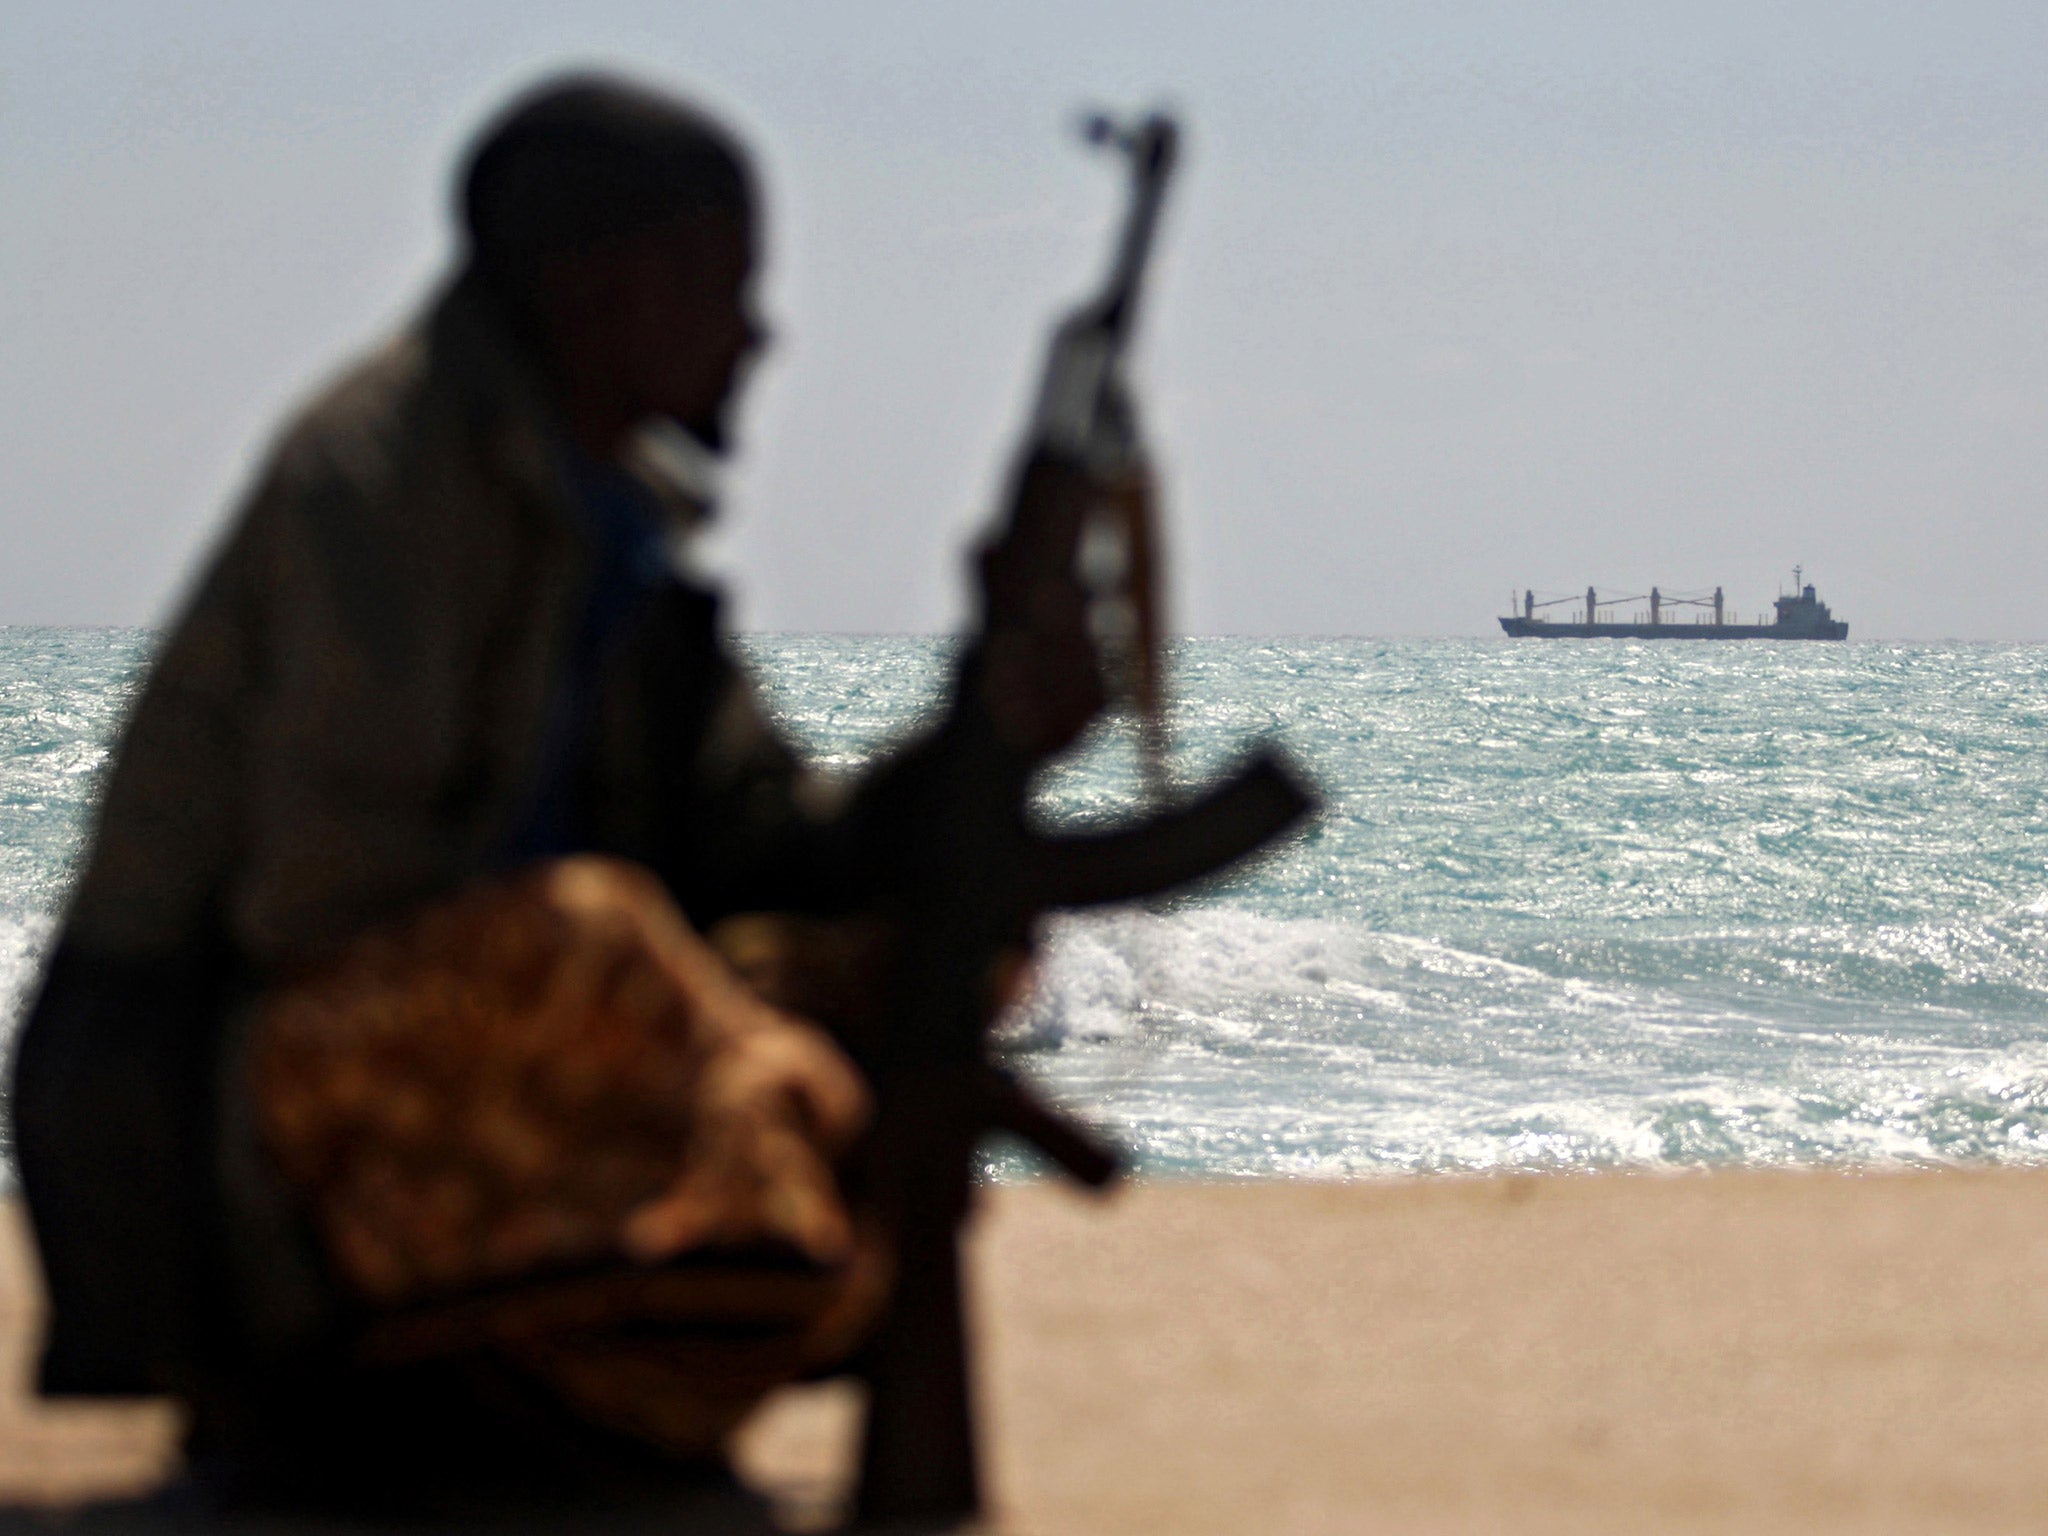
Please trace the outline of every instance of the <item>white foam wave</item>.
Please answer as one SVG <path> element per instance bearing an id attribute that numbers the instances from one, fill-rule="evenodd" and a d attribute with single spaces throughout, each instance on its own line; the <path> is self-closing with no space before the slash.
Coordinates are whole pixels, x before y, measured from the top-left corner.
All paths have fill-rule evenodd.
<path id="1" fill-rule="evenodd" d="M 1780 1017 L 1784 1001 L 1710 979 L 1695 985 L 1635 985 L 1549 972 L 1422 936 L 1379 933 L 1359 925 L 1204 907 L 1070 916 L 1050 926 L 1036 991 L 1005 1027 L 1004 1039 L 1057 1092 L 1110 1120 L 1155 1165 L 1220 1171 L 1333 1175 L 1366 1171 L 1723 1163 L 2048 1161 L 2048 1046 L 2022 1038 L 1962 1040 L 1936 1005 L 1846 1016 L 1832 1003 L 1807 1020 Z"/>
<path id="2" fill-rule="evenodd" d="M 54 935 L 55 919 L 47 914 L 36 914 L 25 917 L 0 916 L 0 1042 L 10 1040 L 40 975 L 42 962 Z"/>
<path id="3" fill-rule="evenodd" d="M 1338 1004 L 1340 1012 L 1405 1013 L 1433 988 L 1482 986 L 1503 981 L 1557 985 L 1532 968 L 1413 936 L 1381 933 L 1337 921 L 1271 918 L 1231 908 L 1195 907 L 1168 913 L 1132 911 L 1062 916 L 1047 925 L 1039 975 L 1030 997 L 1004 1025 L 1005 1039 L 1014 1046 L 1043 1049 L 1063 1042 L 1128 1038 L 1151 1018 L 1204 1020 L 1218 1026 L 1255 1026 L 1278 1017 L 1294 1018 Z"/>

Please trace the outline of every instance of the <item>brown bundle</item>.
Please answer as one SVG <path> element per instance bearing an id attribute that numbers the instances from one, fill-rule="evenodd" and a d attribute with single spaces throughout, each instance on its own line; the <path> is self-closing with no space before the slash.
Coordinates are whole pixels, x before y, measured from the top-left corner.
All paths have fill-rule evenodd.
<path id="1" fill-rule="evenodd" d="M 878 1245 L 853 1227 L 830 1166 L 865 1117 L 865 1093 L 854 1070 L 822 1032 L 761 1002 L 697 936 L 650 874 L 618 861 L 577 857 L 473 888 L 355 943 L 265 998 L 252 1044 L 251 1083 L 266 1144 L 286 1177 L 302 1194 L 339 1280 L 378 1311 L 366 1356 L 384 1363 L 488 1347 L 517 1358 L 594 1416 L 693 1451 L 728 1427 L 763 1390 L 848 1348 L 882 1300 Z"/>

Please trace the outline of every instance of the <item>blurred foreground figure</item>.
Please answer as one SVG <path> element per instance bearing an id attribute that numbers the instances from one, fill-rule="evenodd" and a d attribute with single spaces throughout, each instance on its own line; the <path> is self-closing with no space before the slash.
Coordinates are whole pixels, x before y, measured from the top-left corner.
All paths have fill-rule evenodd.
<path id="1" fill-rule="evenodd" d="M 693 931 L 741 908 L 832 909 L 854 900 L 861 805 L 816 809 L 717 640 L 717 597 L 677 575 L 669 550 L 704 512 L 674 438 L 718 452 L 741 367 L 763 338 L 749 305 L 757 220 L 748 162 L 726 134 L 680 105 L 623 85 L 584 79 L 519 102 L 477 145 L 461 187 L 464 263 L 418 325 L 347 373 L 291 423 L 153 668 L 120 744 L 75 900 L 19 1053 L 13 1090 L 20 1162 L 54 1307 L 42 1384 L 49 1393 L 173 1393 L 192 1406 L 195 1461 L 261 1496 L 383 1494 L 478 1465 L 568 1482 L 602 1437 L 556 1432 L 572 1420 L 643 1435 L 679 1458 L 704 1457 L 765 1387 L 845 1352 L 882 1293 L 877 1262 L 856 1240 L 828 1163 L 862 1126 L 867 1096 L 853 1067 L 819 1030 L 756 1001 Z M 574 1326 L 518 1313 L 378 1333 L 408 1311 L 539 1276 L 583 1280 Z M 735 1300 L 719 1274 L 650 1299 L 605 1292 L 601 1282 L 707 1246 L 770 1277 Z"/>
<path id="2" fill-rule="evenodd" d="M 154 665 L 117 750 L 88 859 L 15 1064 L 16 1147 L 54 1309 L 42 1380 L 47 1393 L 171 1393 L 190 1406 L 193 1465 L 228 1500 L 420 1510 L 476 1497 L 585 1499 L 714 1466 L 724 1435 L 772 1385 L 860 1357 L 877 1394 L 868 1468 L 881 1513 L 962 1511 L 975 1500 L 951 1257 L 973 1143 L 990 1122 L 1012 1123 L 1085 1168 L 1091 1154 L 981 1063 L 979 1033 L 1021 971 L 1031 915 L 1056 900 L 1111 900 L 1201 875 L 1294 819 L 1302 800 L 1269 771 L 1255 825 L 1180 851 L 1137 837 L 1132 872 L 1028 832 L 1023 792 L 1037 762 L 1070 743 L 1106 702 L 1075 557 L 1085 510 L 1109 493 L 1085 459 L 1026 453 L 1004 530 L 983 553 L 982 618 L 935 725 L 845 794 L 807 783 L 719 642 L 717 595 L 685 576 L 671 553 L 705 512 L 696 466 L 723 450 L 738 377 L 764 336 L 750 306 L 758 217 L 748 161 L 722 129 L 646 90 L 585 77 L 520 100 L 478 142 L 461 183 L 462 266 L 416 326 L 343 376 L 292 423 Z"/>

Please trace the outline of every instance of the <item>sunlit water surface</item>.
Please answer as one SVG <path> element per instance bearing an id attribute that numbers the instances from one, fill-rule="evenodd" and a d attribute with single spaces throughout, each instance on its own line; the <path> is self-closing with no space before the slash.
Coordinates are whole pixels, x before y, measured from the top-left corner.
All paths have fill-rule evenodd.
<path id="1" fill-rule="evenodd" d="M 1255 737 L 1278 738 L 1314 770 L 1330 800 L 1319 826 L 1277 856 L 1211 889 L 1157 906 L 1056 919 L 1035 1001 L 1003 1033 L 1016 1062 L 1136 1149 L 1147 1167 L 1229 1174 L 1724 1163 L 2048 1162 L 2048 649 L 1912 645 L 1207 639 L 1184 644 L 1176 661 L 1176 771 L 1192 784 Z M 139 631 L 0 629 L 0 981 L 18 1000 L 47 941 L 108 739 L 150 637 Z M 850 770 L 918 719 L 945 675 L 945 646 L 923 639 L 774 636 L 746 641 L 777 719 L 826 766 Z M 1129 813 L 1136 781 L 1129 741 L 1113 731 L 1047 776 L 1041 806 L 1048 821 L 1101 823 Z"/>

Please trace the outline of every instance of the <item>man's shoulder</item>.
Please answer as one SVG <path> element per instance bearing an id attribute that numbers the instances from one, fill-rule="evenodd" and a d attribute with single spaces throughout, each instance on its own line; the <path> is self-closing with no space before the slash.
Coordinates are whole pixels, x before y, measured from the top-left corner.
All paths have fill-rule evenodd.
<path id="1" fill-rule="evenodd" d="M 352 504 L 375 518 L 378 509 L 403 522 L 466 524 L 476 516 L 501 517 L 503 494 L 544 495 L 551 471 L 540 386 L 509 336 L 479 300 L 459 283 L 436 300 L 417 321 L 339 371 L 292 414 L 276 440 L 265 481 L 266 501 L 301 511 Z"/>
<path id="2" fill-rule="evenodd" d="M 340 480 L 372 484 L 392 473 L 408 440 L 416 435 L 415 423 L 428 389 L 428 350 L 417 330 L 407 329 L 356 358 L 318 388 L 287 419 L 273 447 L 273 477 L 300 486 Z"/>

